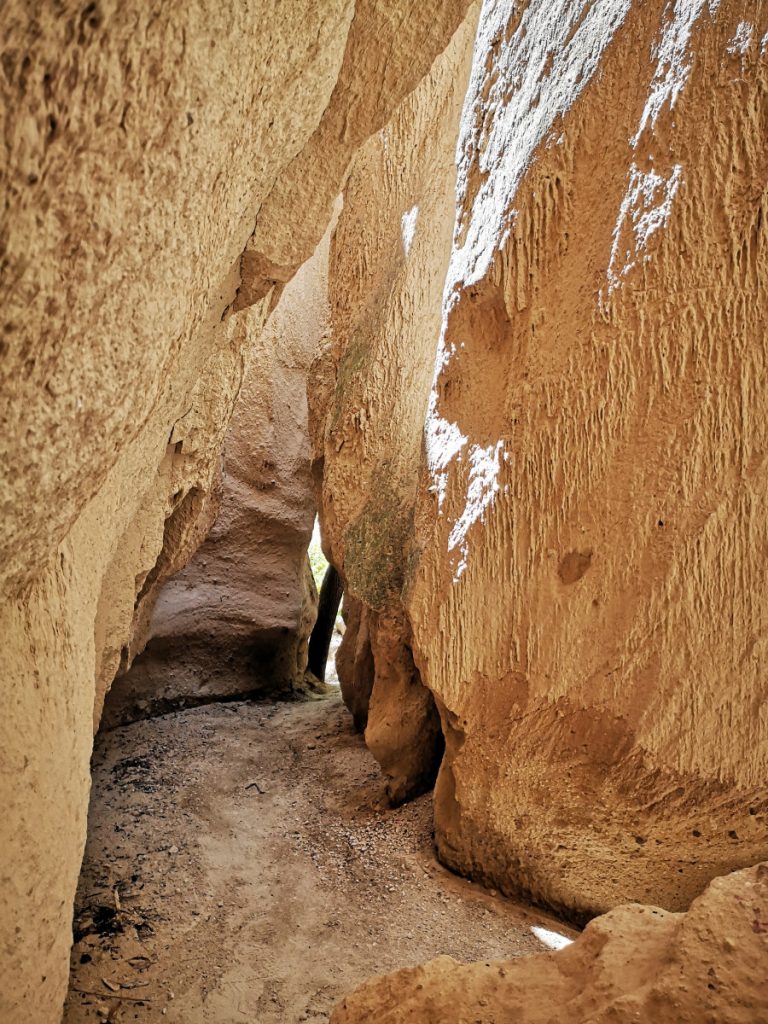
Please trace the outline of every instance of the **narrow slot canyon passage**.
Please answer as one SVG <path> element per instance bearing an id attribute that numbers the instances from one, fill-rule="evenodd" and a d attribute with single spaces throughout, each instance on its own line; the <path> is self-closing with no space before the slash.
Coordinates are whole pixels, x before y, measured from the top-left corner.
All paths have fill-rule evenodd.
<path id="1" fill-rule="evenodd" d="M 0 668 L 0 1024 L 768 1024 L 768 2 L 749 0 L 4 0 L 0 7 Z"/>
<path id="2" fill-rule="evenodd" d="M 273 703 L 241 701 L 207 705 L 141 721 L 98 734 L 94 756 L 88 842 L 77 896 L 70 987 L 64 1020 L 69 1024 L 111 1020 L 187 1024 L 326 1022 L 341 997 L 368 977 L 445 954 L 464 962 L 486 957 L 506 958 L 547 948 L 531 929 L 535 927 L 551 943 L 574 933 L 547 914 L 503 898 L 448 872 L 434 860 L 431 796 L 426 794 L 396 809 L 389 808 L 378 767 L 366 749 L 336 691 L 311 701 Z"/>

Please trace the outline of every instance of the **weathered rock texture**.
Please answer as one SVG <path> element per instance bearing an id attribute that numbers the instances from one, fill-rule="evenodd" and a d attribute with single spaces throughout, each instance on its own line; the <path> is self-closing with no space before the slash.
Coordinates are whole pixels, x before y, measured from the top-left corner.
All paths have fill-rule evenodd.
<path id="1" fill-rule="evenodd" d="M 0 406 L 2 673 L 10 688 L 2 723 L 2 890 L 0 894 L 0 1018 L 10 1023 L 56 1021 L 65 991 L 72 901 L 84 837 L 93 713 L 115 670 L 139 648 L 147 610 L 166 574 L 182 566 L 212 519 L 218 454 L 244 372 L 247 352 L 285 281 L 311 254 L 327 225 L 332 198 L 339 193 L 348 162 L 336 159 L 340 147 L 351 157 L 365 137 L 378 131 L 442 50 L 465 13 L 467 2 L 432 3 L 326 0 L 301 4 L 258 2 L 162 6 L 101 0 L 85 5 L 12 2 L 2 6 L 2 258 L 3 321 Z M 279 288 L 258 276 L 265 263 L 280 263 Z"/>
<path id="2" fill-rule="evenodd" d="M 460 871 L 585 917 L 629 900 L 683 910 L 713 877 L 768 856 L 768 680 L 764 667 L 768 525 L 762 510 L 768 497 L 766 378 L 768 155 L 768 9 L 756 2 L 530 3 L 515 7 L 490 0 L 484 4 L 461 134 L 457 225 L 443 303 L 444 317 L 427 427 L 428 470 L 417 517 L 419 559 L 408 600 L 416 662 L 441 709 L 447 748 L 436 791 L 437 842 L 442 860 Z"/>
<path id="3" fill-rule="evenodd" d="M 768 422 L 760 384 L 765 375 L 768 14 L 753 0 L 586 4 L 532 2 L 515 6 L 489 0 L 483 6 L 460 135 L 456 225 L 449 259 L 444 250 L 454 116 L 447 93 L 443 117 L 419 122 L 419 97 L 438 108 L 438 70 L 401 109 L 399 129 L 371 140 L 355 162 L 332 255 L 331 296 L 334 342 L 317 368 L 316 456 L 328 553 L 346 579 L 350 628 L 339 660 L 345 696 L 398 797 L 425 780 L 438 743 L 421 683 L 436 697 L 447 745 L 436 793 L 437 842 L 442 859 L 456 869 L 585 917 L 630 899 L 683 910 L 712 877 L 768 855 L 768 689 L 761 665 L 766 606 L 761 580 L 768 533 L 760 511 L 768 490 L 762 455 Z M 429 351 L 440 334 L 426 429 L 427 464 L 414 522 L 413 502 Z M 447 261 L 440 325 L 434 291 Z M 405 579 L 407 616 L 399 602 Z"/>
<path id="4" fill-rule="evenodd" d="M 389 798 L 397 802 L 432 785 L 442 751 L 442 736 L 433 699 L 422 683 L 412 655 L 410 630 L 401 599 L 422 451 L 422 434 L 440 325 L 440 301 L 449 252 L 455 204 L 455 145 L 479 9 L 475 4 L 447 50 L 385 128 L 365 145 L 356 159 L 344 193 L 344 208 L 332 243 L 330 288 L 332 339 L 315 366 L 309 382 L 316 475 L 321 484 L 319 502 L 327 555 L 344 577 L 347 628 L 337 660 L 343 696 L 388 779 Z"/>
<path id="5" fill-rule="evenodd" d="M 643 1020 L 657 1024 L 751 1024 L 768 1019 L 768 865 L 764 864 L 714 881 L 685 914 L 639 905 L 622 906 L 593 921 L 573 944 L 560 952 L 464 966 L 445 956 L 421 966 L 369 981 L 342 1003 L 332 1016 L 333 1024 L 497 1024 L 630 1024 Z"/>
<path id="6" fill-rule="evenodd" d="M 223 447 L 223 498 L 215 524 L 190 562 L 162 586 L 149 623 L 146 648 L 127 672 L 112 685 L 104 719 L 105 728 L 168 708 L 239 693 L 289 693 L 313 684 L 306 678 L 308 637 L 315 619 L 317 594 L 306 554 L 315 516 L 308 435 L 306 385 L 308 368 L 328 328 L 327 282 L 329 229 L 311 259 L 292 278 L 264 329 L 252 339 L 248 367 Z"/>

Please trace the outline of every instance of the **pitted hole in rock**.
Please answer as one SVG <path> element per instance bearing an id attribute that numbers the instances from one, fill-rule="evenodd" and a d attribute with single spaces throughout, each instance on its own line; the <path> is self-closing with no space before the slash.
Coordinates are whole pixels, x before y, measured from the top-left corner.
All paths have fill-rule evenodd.
<path id="1" fill-rule="evenodd" d="M 558 569 L 558 575 L 562 583 L 566 585 L 570 585 L 581 579 L 590 567 L 593 553 L 591 549 L 583 552 L 574 550 L 565 555 L 560 562 Z"/>

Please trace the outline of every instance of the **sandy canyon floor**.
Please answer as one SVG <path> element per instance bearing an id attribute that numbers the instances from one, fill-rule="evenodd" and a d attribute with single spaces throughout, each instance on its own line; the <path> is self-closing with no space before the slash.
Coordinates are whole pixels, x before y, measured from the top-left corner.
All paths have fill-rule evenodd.
<path id="1" fill-rule="evenodd" d="M 462 961 L 520 955 L 546 948 L 531 928 L 573 937 L 573 931 L 542 912 L 508 901 L 442 869 L 433 857 L 430 795 L 395 810 L 388 807 L 378 769 L 336 693 L 321 700 L 287 704 L 236 703 L 214 704 L 135 723 L 97 737 L 88 842 L 77 900 L 71 984 L 64 1020 L 68 1024 L 102 1021 L 190 1024 L 323 1024 L 342 995 L 370 976 L 446 953 Z"/>

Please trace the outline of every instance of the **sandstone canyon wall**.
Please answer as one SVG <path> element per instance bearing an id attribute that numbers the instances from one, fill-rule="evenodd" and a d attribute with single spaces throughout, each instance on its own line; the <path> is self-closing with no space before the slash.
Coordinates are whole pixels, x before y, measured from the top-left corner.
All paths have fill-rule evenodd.
<path id="1" fill-rule="evenodd" d="M 440 711 L 446 746 L 435 795 L 437 845 L 444 863 L 511 893 L 521 893 L 582 919 L 631 899 L 682 911 L 713 877 L 768 856 L 768 690 L 763 669 L 765 501 L 766 242 L 768 15 L 754 0 L 507 4 L 485 0 L 458 141 L 455 233 L 448 253 L 439 327 L 431 288 L 405 279 L 395 237 L 414 213 L 403 187 L 430 174 L 437 159 L 412 144 L 401 179 L 369 174 L 349 197 L 340 229 L 371 240 L 356 263 L 347 245 L 332 256 L 332 316 L 341 352 L 325 438 L 322 505 L 335 556 L 361 605 L 354 617 L 366 634 L 350 661 L 371 693 L 367 736 L 391 780 L 398 765 L 418 764 L 418 728 L 398 735 L 391 710 L 403 674 L 391 670 L 405 644 Z M 426 454 L 415 512 L 411 508 L 415 463 L 412 433 L 430 344 L 438 349 L 423 436 Z M 438 231 L 430 236 L 429 269 L 441 265 Z M 419 346 L 409 343 L 408 330 L 388 311 L 405 309 Z M 387 608 L 374 589 L 382 577 L 390 582 Z M 395 611 L 404 579 L 406 613 Z M 393 467 L 392 449 L 412 456 Z M 414 246 L 425 223 L 418 208 Z M 386 376 L 395 357 L 400 376 Z M 427 731 L 421 757 L 433 748 Z"/>
<path id="2" fill-rule="evenodd" d="M 524 893 L 580 918 L 630 900 L 682 911 L 713 877 L 768 856 L 768 682 L 764 667 L 766 518 L 766 378 L 768 145 L 768 10 L 754 1 L 585 4 L 530 3 L 516 9 L 488 0 L 483 9 L 460 138 L 457 223 L 445 289 L 436 375 L 426 427 L 427 464 L 417 518 L 418 561 L 408 598 L 417 663 L 441 710 L 447 748 L 436 791 L 437 842 L 443 862 L 510 892 Z"/>
<path id="3" fill-rule="evenodd" d="M 768 125 L 768 12 L 756 2 L 544 3 L 508 4 L 485 0 L 459 142 L 456 223 L 445 286 L 434 379 L 424 433 L 426 453 L 412 534 L 405 540 L 405 605 L 416 666 L 439 706 L 447 746 L 435 793 L 436 840 L 444 863 L 511 893 L 521 893 L 582 918 L 632 900 L 592 922 L 569 950 L 510 962 L 461 966 L 446 958 L 367 983 L 337 1008 L 333 1023 L 635 1021 L 748 1024 L 768 1017 L 768 868 L 763 864 L 726 874 L 768 856 L 768 692 L 764 670 L 765 430 Z"/>
<path id="4" fill-rule="evenodd" d="M 469 73 L 479 5 L 475 5 L 449 46 L 414 93 L 405 100 L 389 124 L 363 147 L 356 159 L 344 192 L 344 207 L 332 242 L 330 274 L 331 339 L 312 368 L 309 386 L 315 474 L 320 484 L 318 498 L 327 555 L 344 577 L 347 628 L 337 661 L 343 695 L 386 777 L 390 799 L 396 803 L 432 785 L 442 751 L 442 735 L 433 699 L 422 683 L 412 655 L 410 629 L 401 600 L 422 450 L 422 436 L 440 324 L 440 299 L 447 266 L 455 205 L 455 150 L 460 114 Z"/>
<path id="5" fill-rule="evenodd" d="M 315 517 L 308 436 L 306 384 L 309 365 L 328 329 L 328 249 L 333 220 L 314 254 L 287 285 L 279 303 L 262 330 L 249 341 L 249 363 L 222 449 L 222 499 L 216 521 L 189 563 L 160 587 L 145 631 L 146 647 L 127 671 L 113 682 L 102 721 L 105 728 L 170 708 L 241 693 L 292 694 L 314 684 L 306 675 L 308 638 L 316 615 L 317 593 L 306 553 Z"/>
<path id="6" fill-rule="evenodd" d="M 182 566 L 214 518 L 219 452 L 254 342 L 283 287 L 320 241 L 355 150 L 379 129 L 429 68 L 463 18 L 467 4 L 332 0 L 303 4 L 258 2 L 164 6 L 101 0 L 85 5 L 10 2 L 2 8 L 2 275 L 3 311 L 0 456 L 2 479 L 2 674 L 9 695 L 0 740 L 3 773 L 0 1016 L 5 1023 L 57 1021 L 66 986 L 72 903 L 84 839 L 93 717 L 115 672 L 140 648 L 149 607 L 165 577 Z"/>
<path id="7" fill-rule="evenodd" d="M 618 983 L 592 1004 L 588 989 L 606 959 L 647 943 L 621 1010 L 673 1006 L 677 973 L 698 992 L 715 918 L 729 924 L 728 977 L 710 1016 L 763 975 L 765 878 L 758 868 L 715 882 L 684 917 L 678 916 L 715 876 L 768 857 L 768 692 L 764 673 L 766 520 L 766 279 L 768 14 L 759 0 L 537 0 L 516 4 L 485 0 L 479 13 L 465 1 L 345 0 L 169 5 L 155 12 L 140 3 L 11 3 L 2 7 L 2 339 L 0 343 L 2 670 L 9 696 L 0 737 L 3 774 L 0 1018 L 11 1023 L 57 1020 L 66 982 L 72 901 L 84 838 L 92 728 L 107 690 L 156 629 L 155 639 L 238 636 L 240 624 L 213 611 L 223 568 L 233 602 L 248 604 L 246 631 L 265 616 L 294 631 L 284 658 L 286 680 L 302 673 L 299 553 L 309 528 L 307 449 L 287 453 L 283 508 L 270 510 L 269 465 L 278 425 L 293 436 L 290 404 L 274 405 L 272 388 L 295 387 L 323 330 L 293 323 L 303 284 L 291 281 L 327 231 L 335 196 L 346 193 L 330 256 L 330 338 L 310 377 L 313 456 L 328 553 L 348 586 L 350 628 L 341 661 L 346 695 L 398 801 L 428 785 L 445 742 L 435 800 L 438 854 L 455 869 L 582 917 L 637 899 L 664 911 L 621 910 L 590 927 L 580 944 L 529 969 L 560 1000 L 582 998 L 566 984 L 581 971 L 587 996 L 574 1010 L 617 1020 Z M 403 1021 L 517 1013 L 523 968 L 459 969 L 440 963 L 394 982 L 375 983 L 339 1020 L 372 1019 L 398 990 Z M 265 533 L 290 521 L 288 604 L 265 611 L 230 556 L 253 547 L 255 518 Z M 215 523 L 199 559 L 167 586 Z M 545 1002 L 519 1019 L 547 1020 Z M 653 988 L 654 963 L 673 965 Z M 220 452 L 236 408 L 221 478 Z"/>

